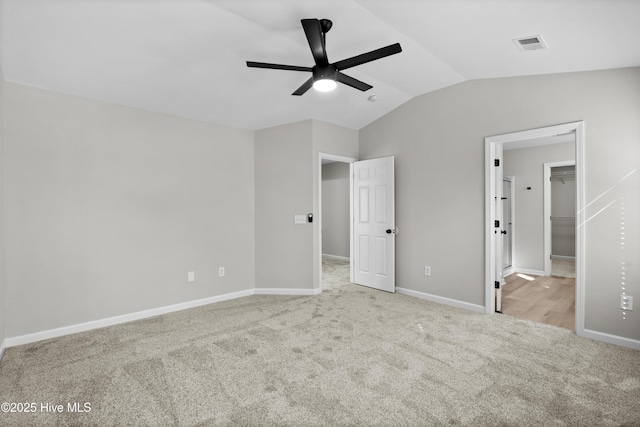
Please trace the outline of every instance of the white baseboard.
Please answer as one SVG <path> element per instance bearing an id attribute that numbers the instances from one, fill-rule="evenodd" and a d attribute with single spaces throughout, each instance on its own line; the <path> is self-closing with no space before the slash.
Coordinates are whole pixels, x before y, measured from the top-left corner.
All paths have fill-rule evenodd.
<path id="1" fill-rule="evenodd" d="M 326 254 L 322 254 L 322 257 L 325 258 L 337 260 L 346 261 L 350 261 L 350 258 L 341 256 Z"/>
<path id="2" fill-rule="evenodd" d="M 480 313 L 485 313 L 485 307 L 460 301 L 408 289 L 396 287 L 396 292 L 406 295 L 464 309 Z M 580 335 L 585 338 L 608 343 L 636 350 L 640 350 L 640 340 L 637 340 L 585 329 Z M 524 273 L 527 274 L 535 274 L 533 273 Z"/>
<path id="3" fill-rule="evenodd" d="M 210 304 L 252 295 L 256 294 L 277 295 L 295 295 L 312 296 L 320 294 L 321 289 L 298 289 L 276 288 L 255 288 L 231 293 L 172 305 L 108 318 L 44 331 L 7 338 L 5 340 L 0 348 L 0 357 L 5 348 L 26 344 L 76 333 L 143 319 Z"/>
<path id="4" fill-rule="evenodd" d="M 571 256 L 555 255 L 551 255 L 551 259 L 562 259 L 571 260 L 575 261 L 576 257 L 575 256 Z"/>
<path id="5" fill-rule="evenodd" d="M 6 345 L 6 340 L 3 340 L 1 344 L 0 342 L 0 360 L 1 362 L 2 358 Z"/>
<path id="6" fill-rule="evenodd" d="M 464 309 L 480 313 L 485 313 L 485 307 L 483 306 L 469 303 L 444 297 L 434 295 L 417 291 L 404 288 L 396 287 L 396 292 L 406 295 L 430 301 L 442 304 Z"/>
<path id="7" fill-rule="evenodd" d="M 630 348 L 636 350 L 640 350 L 640 340 L 637 340 L 613 335 L 601 332 L 590 330 L 585 329 L 582 333 L 579 334 L 580 336 L 591 339 L 617 345 L 624 347 Z"/>
<path id="8" fill-rule="evenodd" d="M 255 288 L 255 294 L 260 295 L 291 295 L 308 296 L 312 296 L 317 295 L 321 293 L 321 289 L 301 289 L 279 288 Z"/>
<path id="9" fill-rule="evenodd" d="M 247 296 L 255 294 L 254 289 L 248 289 L 248 290 L 236 292 L 172 305 L 108 318 L 44 331 L 8 338 L 5 339 L 3 347 L 11 347 L 76 333 L 143 319 L 156 316 L 209 304 Z"/>
<path id="10" fill-rule="evenodd" d="M 514 267 L 510 267 L 503 270 L 503 275 L 501 276 L 505 277 L 514 273 L 515 271 Z"/>

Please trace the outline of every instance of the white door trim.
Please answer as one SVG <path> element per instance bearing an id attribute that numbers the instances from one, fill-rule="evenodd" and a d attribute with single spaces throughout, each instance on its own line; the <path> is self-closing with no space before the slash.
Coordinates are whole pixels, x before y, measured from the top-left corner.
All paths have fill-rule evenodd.
<path id="1" fill-rule="evenodd" d="M 584 264 L 586 248 L 584 219 L 585 213 L 585 158 L 584 154 L 585 144 L 585 121 L 579 121 L 559 125 L 500 135 L 485 138 L 485 313 L 495 313 L 495 290 L 494 286 L 495 276 L 495 240 L 493 236 L 493 222 L 495 218 L 495 204 L 491 197 L 495 183 L 495 172 L 493 164 L 495 157 L 496 146 L 513 142 L 542 137 L 575 132 L 576 194 L 576 317 L 576 335 L 585 336 L 584 324 L 585 320 L 584 278 L 585 268 Z"/>
<path id="2" fill-rule="evenodd" d="M 350 164 L 350 180 L 349 184 L 350 192 L 350 228 L 349 232 L 350 238 L 350 255 L 353 260 L 353 221 L 351 220 L 353 217 L 353 165 L 351 165 L 359 159 L 349 157 L 319 152 L 318 155 L 318 210 L 317 214 L 318 232 L 319 237 L 318 242 L 319 247 L 318 253 L 319 255 L 317 260 L 319 268 L 318 269 L 318 281 L 320 292 L 322 291 L 322 221 L 322 160 L 328 160 Z M 350 268 L 351 274 L 350 279 L 353 283 L 353 268 Z"/>
<path id="3" fill-rule="evenodd" d="M 495 144 L 493 147 L 494 157 L 500 167 L 493 167 L 493 184 L 491 195 L 491 199 L 493 203 L 494 220 L 498 220 L 498 225 L 493 224 L 493 233 L 494 251 L 495 255 L 494 260 L 494 284 L 498 284 L 496 288 L 494 285 L 495 295 L 496 312 L 502 313 L 502 288 L 505 283 L 503 276 L 502 262 L 503 250 L 503 242 L 501 232 L 503 224 L 503 206 L 502 202 L 503 182 L 503 148 L 502 144 Z"/>
<path id="4" fill-rule="evenodd" d="M 544 163 L 544 182 L 543 191 L 544 195 L 543 199 L 544 223 L 544 270 L 545 276 L 551 276 L 551 244 L 552 238 L 551 209 L 551 168 L 555 167 L 570 166 L 575 166 L 575 160 Z"/>

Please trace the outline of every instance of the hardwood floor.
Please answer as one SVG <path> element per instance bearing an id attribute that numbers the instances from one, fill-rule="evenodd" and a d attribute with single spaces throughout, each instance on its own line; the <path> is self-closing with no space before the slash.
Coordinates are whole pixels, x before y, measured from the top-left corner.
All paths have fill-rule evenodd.
<path id="1" fill-rule="evenodd" d="M 575 330 L 575 278 L 551 276 L 535 276 L 515 273 L 505 277 L 506 283 L 503 287 L 502 310 L 503 314 L 561 327 L 571 330 Z"/>

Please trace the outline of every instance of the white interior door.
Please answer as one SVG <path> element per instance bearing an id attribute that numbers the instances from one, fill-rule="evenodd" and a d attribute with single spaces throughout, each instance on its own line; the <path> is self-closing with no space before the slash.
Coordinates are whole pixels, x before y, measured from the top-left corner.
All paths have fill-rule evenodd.
<path id="1" fill-rule="evenodd" d="M 396 233 L 395 224 L 394 177 L 394 156 L 376 159 L 354 162 L 353 167 L 353 238 L 352 270 L 354 274 L 354 283 L 390 292 L 395 292 L 395 237 Z"/>

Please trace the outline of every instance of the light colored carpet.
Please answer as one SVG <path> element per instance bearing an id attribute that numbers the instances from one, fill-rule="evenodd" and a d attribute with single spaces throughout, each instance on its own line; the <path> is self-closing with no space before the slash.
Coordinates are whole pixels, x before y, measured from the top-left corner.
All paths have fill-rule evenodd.
<path id="1" fill-rule="evenodd" d="M 578 337 L 567 330 L 500 315 L 485 315 L 349 284 L 345 284 L 313 297 L 255 295 L 144 320 L 7 349 L 0 365 L 0 402 L 26 402 L 64 404 L 70 402 L 91 403 L 90 413 L 0 413 L 0 425 L 21 426 L 55 425 L 246 426 L 348 426 L 363 425 L 396 426 L 466 425 L 473 426 L 611 426 L 640 425 L 640 352 Z"/>
<path id="2" fill-rule="evenodd" d="M 346 285 L 349 285 L 350 281 L 350 262 L 342 260 L 325 257 L 322 258 L 322 290 L 329 290 L 339 288 Z"/>
<path id="3" fill-rule="evenodd" d="M 552 268 L 551 275 L 554 276 L 574 278 L 576 277 L 575 268 L 575 260 L 565 259 L 555 259 L 555 258 L 551 260 Z"/>

